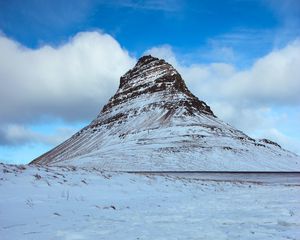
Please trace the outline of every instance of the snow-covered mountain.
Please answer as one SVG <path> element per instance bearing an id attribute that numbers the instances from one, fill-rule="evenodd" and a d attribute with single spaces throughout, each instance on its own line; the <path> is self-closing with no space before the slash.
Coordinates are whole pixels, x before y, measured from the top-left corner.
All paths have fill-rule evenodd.
<path id="1" fill-rule="evenodd" d="M 248 171 L 289 171 L 300 171 L 300 158 L 296 155 L 281 148 L 278 144 L 266 139 L 255 140 L 216 117 L 208 105 L 201 101 L 188 90 L 180 74 L 169 64 L 163 60 L 149 56 L 143 56 L 134 67 L 121 77 L 119 88 L 116 93 L 103 108 L 95 120 L 63 143 L 33 161 L 34 164 L 59 166 L 64 165 L 70 165 L 99 168 L 105 170 L 126 170 L 130 171 L 145 170 L 183 170 Z"/>

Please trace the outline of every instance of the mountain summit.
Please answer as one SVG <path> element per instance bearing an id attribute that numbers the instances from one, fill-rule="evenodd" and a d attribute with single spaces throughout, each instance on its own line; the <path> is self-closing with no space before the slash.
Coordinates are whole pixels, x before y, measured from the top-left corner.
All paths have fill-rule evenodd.
<path id="1" fill-rule="evenodd" d="M 120 85 L 117 92 L 104 107 L 96 120 L 94 120 L 92 125 L 102 124 L 105 117 L 107 122 L 114 122 L 117 120 L 124 120 L 130 117 L 136 116 L 139 112 L 137 107 L 133 107 L 133 103 L 135 103 L 142 107 L 143 112 L 156 108 L 167 110 L 164 116 L 166 118 L 170 118 L 176 111 L 176 109 L 182 109 L 182 115 L 192 115 L 197 112 L 214 116 L 213 112 L 211 111 L 210 107 L 193 95 L 187 88 L 180 74 L 169 64 L 164 61 L 150 56 L 141 57 L 133 69 L 129 70 L 120 80 Z M 116 114 L 117 109 L 122 111 L 120 111 Z M 125 109 L 130 111 L 124 112 Z"/>
<path id="2" fill-rule="evenodd" d="M 201 101 L 188 90 L 183 79 L 173 66 L 161 59 L 150 56 L 141 57 L 135 66 L 120 78 L 120 84 L 116 93 L 103 108 L 97 117 L 87 126 L 58 146 L 31 162 L 32 164 L 49 165 L 70 165 L 99 168 L 105 170 L 149 171 L 154 170 L 162 170 L 167 171 L 175 170 L 248 171 L 291 171 L 300 170 L 300 160 L 298 156 L 281 148 L 278 144 L 266 139 L 256 140 L 218 119 L 207 104 Z"/>

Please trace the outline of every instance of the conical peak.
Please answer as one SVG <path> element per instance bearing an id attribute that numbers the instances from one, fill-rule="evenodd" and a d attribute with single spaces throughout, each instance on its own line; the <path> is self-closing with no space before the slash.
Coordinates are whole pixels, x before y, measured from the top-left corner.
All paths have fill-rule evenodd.
<path id="1" fill-rule="evenodd" d="M 128 88 L 141 82 L 145 83 L 149 83 L 155 79 L 156 78 L 168 75 L 172 76 L 180 74 L 175 70 L 173 66 L 165 61 L 165 60 L 154 57 L 150 55 L 147 55 L 140 58 L 134 67 L 123 75 L 120 80 L 120 84 L 119 88 Z"/>
<path id="2" fill-rule="evenodd" d="M 159 58 L 154 57 L 151 55 L 144 55 L 146 56 L 142 56 L 138 61 L 136 65 L 137 66 L 138 66 L 150 63 L 150 62 L 159 60 Z"/>
<path id="3" fill-rule="evenodd" d="M 215 117 L 209 106 L 202 102 L 189 91 L 179 73 L 169 64 L 162 60 L 148 56 L 144 56 L 138 62 L 134 68 L 126 73 L 121 79 L 122 86 L 103 108 L 97 118 L 62 144 L 53 149 L 31 162 L 32 164 L 61 166 L 62 165 L 71 165 L 85 167 L 98 167 L 103 170 L 118 171 L 142 170 L 146 171 L 187 170 L 224 170 L 232 171 L 241 170 L 245 171 L 267 169 L 261 158 L 270 159 L 268 170 L 275 170 L 286 171 L 285 166 L 289 165 L 291 160 L 296 159 L 290 169 L 299 169 L 300 162 L 297 156 L 281 149 L 279 145 L 266 139 L 258 141 L 252 139 L 243 133 L 231 127 Z M 252 166 L 251 162 L 255 163 L 258 167 Z M 279 166 L 273 168 L 273 164 Z M 235 168 L 233 162 L 237 163 Z"/>
<path id="4" fill-rule="evenodd" d="M 118 108 L 118 109 L 126 103 L 126 106 L 131 106 L 133 102 L 138 101 L 140 105 L 144 103 L 152 106 L 159 106 L 160 108 L 173 109 L 180 109 L 184 108 L 186 113 L 192 115 L 196 112 L 215 116 L 208 105 L 201 101 L 189 91 L 184 81 L 181 76 L 172 65 L 166 62 L 165 60 L 153 57 L 150 55 L 141 57 L 135 66 L 121 77 L 119 89 L 116 93 L 103 108 L 100 114 L 111 112 L 113 108 Z"/>

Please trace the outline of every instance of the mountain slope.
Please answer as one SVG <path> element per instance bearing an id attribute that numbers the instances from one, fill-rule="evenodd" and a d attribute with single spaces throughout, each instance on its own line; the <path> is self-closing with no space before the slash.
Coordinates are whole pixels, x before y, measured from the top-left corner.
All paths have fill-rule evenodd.
<path id="1" fill-rule="evenodd" d="M 133 69 L 129 70 L 125 75 L 121 77 L 119 89 L 104 107 L 96 119 L 65 142 L 33 161 L 34 164 L 49 165 L 75 165 L 95 167 L 107 170 L 230 170 L 246 170 L 266 171 L 277 170 L 281 171 L 290 170 L 300 170 L 300 161 L 298 156 L 283 149 L 277 144 L 268 140 L 255 140 L 238 130 L 218 119 L 207 105 L 196 97 L 189 91 L 180 75 L 171 65 L 164 61 L 150 56 L 144 56 L 138 62 Z"/>

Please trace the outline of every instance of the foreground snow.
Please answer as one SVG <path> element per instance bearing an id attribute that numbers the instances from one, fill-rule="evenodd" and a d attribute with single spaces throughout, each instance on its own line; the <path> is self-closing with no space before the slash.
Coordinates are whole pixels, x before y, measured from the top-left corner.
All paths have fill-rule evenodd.
<path id="1" fill-rule="evenodd" d="M 186 239 L 299 239 L 300 233 L 300 188 L 296 178 L 292 181 L 275 181 L 270 180 L 266 181 L 244 180 L 239 176 L 240 180 L 214 179 L 204 180 L 198 177 L 183 177 L 176 175 L 164 175 L 112 173 L 89 170 L 66 168 L 43 168 L 0 165 L 0 235 L 2 240 L 13 239 Z"/>

